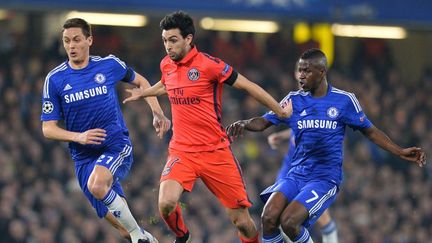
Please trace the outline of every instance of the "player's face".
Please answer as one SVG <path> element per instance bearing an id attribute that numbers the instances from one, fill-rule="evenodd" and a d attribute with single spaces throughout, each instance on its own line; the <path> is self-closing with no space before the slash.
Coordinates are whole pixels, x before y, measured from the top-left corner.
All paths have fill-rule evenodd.
<path id="1" fill-rule="evenodd" d="M 192 35 L 188 35 L 184 39 L 180 32 L 180 31 L 177 27 L 176 29 L 164 30 L 162 32 L 162 38 L 167 55 L 173 60 L 175 61 L 179 61 L 189 52 L 191 45 L 192 39 Z"/>
<path id="2" fill-rule="evenodd" d="M 300 88 L 304 90 L 305 91 L 310 91 L 315 89 L 318 88 L 319 84 L 323 77 L 323 70 L 319 69 L 317 65 L 314 65 L 314 64 L 313 60 L 306 60 L 300 59 L 297 66 L 296 77 L 299 83 Z"/>
<path id="3" fill-rule="evenodd" d="M 89 49 L 92 44 L 92 35 L 86 38 L 83 33 L 81 29 L 82 28 L 74 27 L 72 28 L 64 29 L 62 38 L 64 47 L 67 53 L 69 60 L 74 64 L 78 66 L 88 60 L 89 54 Z"/>

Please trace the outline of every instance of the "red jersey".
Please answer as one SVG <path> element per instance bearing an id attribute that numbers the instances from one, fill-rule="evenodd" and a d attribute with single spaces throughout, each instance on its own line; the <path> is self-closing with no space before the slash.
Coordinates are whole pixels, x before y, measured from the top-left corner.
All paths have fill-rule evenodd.
<path id="1" fill-rule="evenodd" d="M 219 59 L 198 51 L 194 46 L 190 51 L 181 61 L 177 62 L 172 60 L 167 56 L 162 60 L 160 66 L 162 74 L 161 81 L 165 86 L 171 106 L 173 130 L 173 135 L 169 147 L 173 149 L 189 152 L 210 151 L 229 146 L 230 142 L 221 121 L 221 113 L 222 107 L 221 102 L 222 90 L 222 86 L 224 82 L 231 84 L 237 79 L 237 74 L 232 67 Z"/>

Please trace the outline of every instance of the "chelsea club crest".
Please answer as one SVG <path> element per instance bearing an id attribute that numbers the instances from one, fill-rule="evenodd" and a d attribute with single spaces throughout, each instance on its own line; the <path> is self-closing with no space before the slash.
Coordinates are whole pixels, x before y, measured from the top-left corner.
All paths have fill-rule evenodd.
<path id="1" fill-rule="evenodd" d="M 105 74 L 104 76 L 102 73 L 97 73 L 94 78 L 94 81 L 100 84 L 104 83 L 106 80 Z"/>
<path id="2" fill-rule="evenodd" d="M 335 118 L 339 115 L 339 113 L 338 109 L 334 107 L 330 107 L 327 111 L 327 116 L 334 119 Z"/>

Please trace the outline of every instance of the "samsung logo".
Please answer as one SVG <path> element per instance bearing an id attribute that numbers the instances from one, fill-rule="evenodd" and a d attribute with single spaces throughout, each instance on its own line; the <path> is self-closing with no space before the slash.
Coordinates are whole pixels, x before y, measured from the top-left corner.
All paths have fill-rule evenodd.
<path id="1" fill-rule="evenodd" d="M 108 93 L 107 88 L 105 85 L 103 86 L 97 87 L 69 94 L 66 94 L 64 97 L 66 103 L 71 103 L 73 102 L 82 100 L 97 96 L 101 95 L 106 94 Z"/>
<path id="2" fill-rule="evenodd" d="M 337 127 L 337 121 L 325 120 L 320 120 L 316 119 L 314 120 L 301 120 L 297 121 L 298 129 L 315 128 L 332 129 L 336 129 Z"/>

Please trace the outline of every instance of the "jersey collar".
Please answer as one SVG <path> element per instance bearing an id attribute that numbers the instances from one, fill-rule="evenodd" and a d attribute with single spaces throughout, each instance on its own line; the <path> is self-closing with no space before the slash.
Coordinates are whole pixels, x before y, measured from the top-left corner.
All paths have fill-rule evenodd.
<path id="1" fill-rule="evenodd" d="M 191 49 L 186 55 L 183 59 L 178 62 L 175 63 L 177 64 L 184 64 L 188 62 L 194 57 L 198 54 L 198 51 L 195 45 L 193 45 Z"/>

